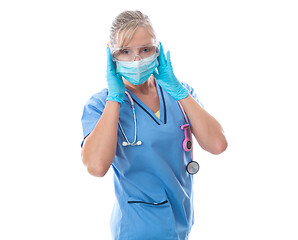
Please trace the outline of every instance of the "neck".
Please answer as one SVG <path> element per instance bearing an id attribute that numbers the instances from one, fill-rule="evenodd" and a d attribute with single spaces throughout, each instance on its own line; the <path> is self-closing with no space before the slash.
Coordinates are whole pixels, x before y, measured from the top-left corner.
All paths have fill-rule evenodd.
<path id="1" fill-rule="evenodd" d="M 153 87 L 155 87 L 155 84 L 154 77 L 152 74 L 147 81 L 142 84 L 138 85 L 134 85 L 123 78 L 123 80 L 125 87 L 133 93 L 141 93 L 145 95 L 149 94 L 149 90 Z"/>

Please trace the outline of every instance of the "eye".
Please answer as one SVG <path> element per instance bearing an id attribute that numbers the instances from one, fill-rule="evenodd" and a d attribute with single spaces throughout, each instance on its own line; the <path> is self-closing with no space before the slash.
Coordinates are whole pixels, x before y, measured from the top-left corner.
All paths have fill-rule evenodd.
<path id="1" fill-rule="evenodd" d="M 120 53 L 125 55 L 130 54 L 130 50 L 128 49 L 122 49 L 120 52 Z"/>
<path id="2" fill-rule="evenodd" d="M 149 47 L 145 47 L 147 48 L 143 48 L 142 51 L 143 52 L 150 52 L 152 49 Z"/>

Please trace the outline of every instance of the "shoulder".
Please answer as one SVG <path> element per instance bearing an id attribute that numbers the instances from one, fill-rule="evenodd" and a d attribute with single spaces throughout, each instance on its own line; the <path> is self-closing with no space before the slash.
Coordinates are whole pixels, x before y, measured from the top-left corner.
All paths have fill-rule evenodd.
<path id="1" fill-rule="evenodd" d="M 200 101 L 196 92 L 193 87 L 189 85 L 189 84 L 185 82 L 181 82 L 181 83 L 189 92 L 191 96 L 192 94 L 192 96 L 204 109 L 204 106 L 201 101 Z"/>
<path id="2" fill-rule="evenodd" d="M 106 99 L 108 94 L 108 90 L 109 89 L 105 88 L 101 90 L 101 91 L 94 94 L 86 101 L 83 110 L 83 118 L 86 117 L 98 115 L 98 116 L 102 114 L 104 110 L 106 103 Z"/>
<path id="3" fill-rule="evenodd" d="M 181 81 L 181 83 L 184 87 L 188 89 L 189 92 L 193 92 L 194 90 L 188 83 L 184 82 Z"/>
<path id="4" fill-rule="evenodd" d="M 100 107 L 105 106 L 106 103 L 106 99 L 108 95 L 108 89 L 106 88 L 102 89 L 101 91 L 94 94 L 86 101 L 85 106 L 89 106 Z"/>

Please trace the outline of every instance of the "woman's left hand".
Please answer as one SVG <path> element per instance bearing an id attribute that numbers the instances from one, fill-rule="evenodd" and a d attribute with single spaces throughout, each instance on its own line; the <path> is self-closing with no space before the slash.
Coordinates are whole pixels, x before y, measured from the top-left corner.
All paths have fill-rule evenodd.
<path id="1" fill-rule="evenodd" d="M 181 84 L 179 80 L 175 77 L 171 63 L 170 57 L 170 53 L 168 50 L 166 59 L 163 48 L 161 42 L 160 45 L 160 54 L 158 58 L 159 64 L 160 65 L 156 68 L 158 69 L 158 74 L 155 70 L 153 74 L 159 85 L 171 96 L 177 101 L 186 98 L 189 94 L 188 90 Z"/>

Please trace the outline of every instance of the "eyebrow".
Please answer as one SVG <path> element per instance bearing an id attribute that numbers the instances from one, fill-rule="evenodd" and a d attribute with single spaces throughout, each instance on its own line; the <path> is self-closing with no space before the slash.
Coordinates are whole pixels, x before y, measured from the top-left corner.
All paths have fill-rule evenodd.
<path id="1" fill-rule="evenodd" d="M 151 42 L 149 43 L 137 46 L 123 46 L 119 48 L 128 48 L 141 47 L 150 45 L 154 45 L 156 43 L 153 42 Z"/>

